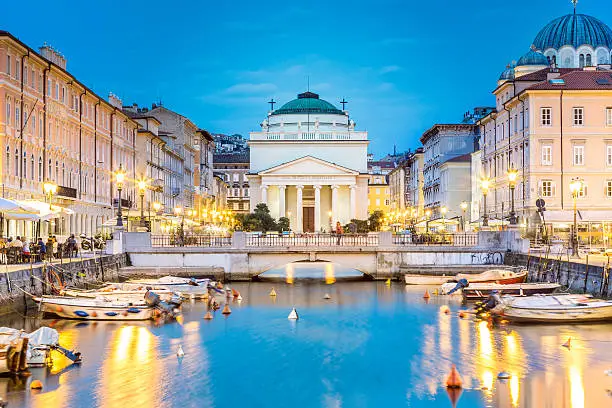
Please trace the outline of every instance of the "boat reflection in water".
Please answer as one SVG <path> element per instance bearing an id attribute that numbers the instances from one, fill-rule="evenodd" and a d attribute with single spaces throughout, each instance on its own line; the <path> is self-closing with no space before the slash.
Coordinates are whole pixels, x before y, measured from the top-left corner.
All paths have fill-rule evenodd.
<path id="1" fill-rule="evenodd" d="M 184 322 L 156 326 L 149 322 L 122 324 L 115 322 L 80 323 L 44 320 L 60 332 L 62 342 L 83 352 L 83 365 L 63 372 L 59 357 L 51 369 L 33 369 L 31 377 L 20 383 L 16 381 L 0 382 L 0 396 L 9 400 L 9 407 L 64 408 L 129 408 L 210 406 L 221 407 L 274 405 L 304 407 L 337 406 L 409 406 L 414 408 L 457 407 L 535 408 L 544 407 L 582 408 L 610 406 L 611 399 L 605 392 L 612 384 L 603 371 L 610 369 L 612 329 L 611 325 L 567 326 L 545 326 L 493 325 L 471 317 L 459 318 L 460 300 L 434 295 L 428 300 L 423 299 L 424 288 L 408 289 L 398 283 L 370 282 L 341 282 L 337 265 L 322 263 L 315 279 L 301 279 L 303 265 L 284 266 L 281 281 L 230 284 L 245 298 L 240 302 L 231 300 L 232 315 L 224 316 L 218 310 L 212 320 L 203 320 L 207 305 L 197 300 L 183 305 Z M 452 364 L 457 366 L 465 388 L 456 392 L 448 392 L 444 385 Z M 29 379 L 41 379 L 45 388 L 39 392 L 29 391 Z M 297 322 L 286 317 L 293 306 L 301 316 Z M 509 379 L 498 380 L 499 372 L 508 372 Z M 186 354 L 182 358 L 176 357 L 179 344 Z M 560 346 L 572 337 L 571 350 Z M 293 284 L 286 284 L 287 269 Z M 273 286 L 278 296 L 269 296 Z M 326 284 L 333 278 L 338 280 L 333 284 Z"/>
<path id="2" fill-rule="evenodd" d="M 339 280 L 345 281 L 352 280 L 363 280 L 366 276 L 361 272 L 352 268 L 334 263 L 322 261 L 303 261 L 299 262 L 294 262 L 267 270 L 257 277 L 259 281 L 284 281 L 288 284 L 293 284 L 297 280 L 316 280 L 323 281 L 327 284 L 332 284 Z"/>

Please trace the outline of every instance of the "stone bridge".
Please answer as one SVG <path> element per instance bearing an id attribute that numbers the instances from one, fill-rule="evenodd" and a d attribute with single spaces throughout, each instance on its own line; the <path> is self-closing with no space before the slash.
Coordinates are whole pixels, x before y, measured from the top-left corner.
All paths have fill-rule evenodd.
<path id="1" fill-rule="evenodd" d="M 179 273 L 194 275 L 230 275 L 233 280 L 248 280 L 270 269 L 294 262 L 309 261 L 326 261 L 356 269 L 376 279 L 384 279 L 397 276 L 405 269 L 419 269 L 426 266 L 429 271 L 437 269 L 448 272 L 450 268 L 468 268 L 478 269 L 478 265 L 502 264 L 506 251 L 523 252 L 528 243 L 520 238 L 515 231 L 492 232 L 486 231 L 478 233 L 478 245 L 466 246 L 428 245 L 408 245 L 394 244 L 391 233 L 380 233 L 375 245 L 275 246 L 247 246 L 247 235 L 236 231 L 227 245 L 214 247 L 160 247 L 151 245 L 151 236 L 147 233 L 121 233 L 116 236 L 115 248 L 120 247 L 129 254 L 130 261 L 134 268 L 140 271 L 157 270 L 160 274 Z"/>

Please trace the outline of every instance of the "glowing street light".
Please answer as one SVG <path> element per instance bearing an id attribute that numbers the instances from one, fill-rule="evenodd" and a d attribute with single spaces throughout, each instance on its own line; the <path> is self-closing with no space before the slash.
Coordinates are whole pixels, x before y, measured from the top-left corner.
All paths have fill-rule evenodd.
<path id="1" fill-rule="evenodd" d="M 137 186 L 139 191 L 140 199 L 141 214 L 140 219 L 140 227 L 146 228 L 146 224 L 144 214 L 144 196 L 146 191 L 148 187 L 147 183 L 145 179 L 141 179 L 137 181 Z"/>
<path id="2" fill-rule="evenodd" d="M 511 192 L 511 208 L 509 222 L 510 225 L 516 225 L 518 222 L 516 215 L 515 208 L 515 193 L 514 195 L 518 174 L 518 170 L 512 168 L 507 171 L 507 175 Z"/>
<path id="3" fill-rule="evenodd" d="M 488 192 L 490 185 L 490 180 L 485 178 L 481 180 L 481 187 L 483 195 L 483 217 L 482 226 L 484 227 L 488 227 L 488 218 L 486 200 Z"/>
<path id="4" fill-rule="evenodd" d="M 118 205 L 117 224 L 116 222 L 117 227 L 123 228 L 122 211 L 122 199 L 121 194 L 126 174 L 121 164 L 119 168 L 115 173 L 115 180 L 117 184 L 118 196 Z"/>
<path id="5" fill-rule="evenodd" d="M 577 224 L 577 199 L 579 195 L 584 188 L 585 184 L 583 180 L 579 178 L 576 178 L 571 181 L 569 185 L 573 200 L 573 225 L 571 237 L 572 237 L 572 256 L 578 256 L 578 247 Z"/>
<path id="6" fill-rule="evenodd" d="M 466 211 L 468 207 L 468 202 L 464 201 L 463 200 L 460 204 L 460 207 L 462 211 L 462 226 L 464 233 L 466 230 L 466 219 L 467 221 L 466 215 Z"/>

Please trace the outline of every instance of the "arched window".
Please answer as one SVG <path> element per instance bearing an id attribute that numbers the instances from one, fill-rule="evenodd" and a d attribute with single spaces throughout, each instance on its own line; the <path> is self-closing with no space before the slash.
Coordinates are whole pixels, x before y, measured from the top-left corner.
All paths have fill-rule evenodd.
<path id="1" fill-rule="evenodd" d="M 19 155 L 19 151 L 16 147 L 15 152 L 15 164 L 14 162 L 15 168 L 15 176 L 18 177 L 19 177 L 20 172 L 19 170 L 20 162 Z"/>
<path id="2" fill-rule="evenodd" d="M 52 161 L 50 158 L 48 161 L 48 166 L 47 179 L 49 179 L 50 180 L 52 176 Z"/>
<path id="3" fill-rule="evenodd" d="M 580 68 L 584 68 L 585 64 L 585 56 L 584 54 L 580 54 L 579 59 L 579 66 Z"/>
<path id="4" fill-rule="evenodd" d="M 552 58 L 552 65 L 555 65 L 555 67 L 557 63 L 556 59 L 556 55 L 553 55 Z"/>
<path id="5" fill-rule="evenodd" d="M 39 156 L 38 165 L 38 181 L 41 182 L 43 177 L 43 165 L 42 158 L 43 157 Z"/>
<path id="6" fill-rule="evenodd" d="M 32 153 L 31 158 L 31 179 L 34 180 L 35 178 L 35 163 L 34 156 Z"/>
<path id="7" fill-rule="evenodd" d="M 10 125 L 11 121 L 11 113 L 12 115 L 11 108 L 11 99 L 7 97 L 6 100 L 6 119 L 7 125 Z"/>
<path id="8" fill-rule="evenodd" d="M 62 178 L 61 176 L 62 185 L 66 185 L 64 184 L 65 182 L 65 163 L 63 163 L 62 166 Z"/>
<path id="9" fill-rule="evenodd" d="M 10 171 L 10 146 L 7 146 L 6 149 L 6 157 L 5 170 L 7 173 L 7 175 Z"/>
<path id="10" fill-rule="evenodd" d="M 23 178 L 27 178 L 27 154 L 25 151 L 23 154 L 23 161 L 22 176 Z"/>
<path id="11" fill-rule="evenodd" d="M 591 65 L 592 67 L 592 58 L 591 54 L 587 54 L 586 57 L 586 66 L 590 67 Z"/>
<path id="12" fill-rule="evenodd" d="M 572 66 L 571 61 L 572 60 L 568 57 L 566 57 L 564 61 L 564 66 L 566 67 L 570 67 Z"/>
<path id="13" fill-rule="evenodd" d="M 56 184 L 59 180 L 59 164 L 57 160 L 56 159 L 55 166 L 55 176 Z"/>

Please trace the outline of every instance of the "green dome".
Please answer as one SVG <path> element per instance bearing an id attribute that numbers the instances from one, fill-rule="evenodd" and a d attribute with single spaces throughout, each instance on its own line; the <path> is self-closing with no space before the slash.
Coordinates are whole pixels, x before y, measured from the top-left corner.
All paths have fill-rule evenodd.
<path id="1" fill-rule="evenodd" d="M 338 109 L 333 105 L 325 100 L 319 99 L 319 95 L 311 92 L 306 92 L 298 95 L 298 98 L 288 102 L 272 113 L 272 115 L 291 114 L 335 114 L 344 115 L 344 112 Z"/>

